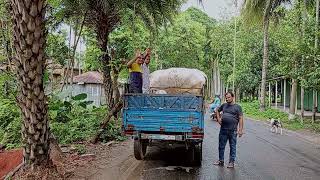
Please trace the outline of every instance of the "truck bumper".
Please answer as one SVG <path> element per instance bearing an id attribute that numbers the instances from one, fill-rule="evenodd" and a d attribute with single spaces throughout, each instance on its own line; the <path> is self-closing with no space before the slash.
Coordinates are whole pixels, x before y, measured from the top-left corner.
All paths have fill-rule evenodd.
<path id="1" fill-rule="evenodd" d="M 132 136 L 135 138 L 145 139 L 154 140 L 159 140 L 176 141 L 184 141 L 189 140 L 202 141 L 204 136 L 202 135 L 204 134 L 193 134 L 189 133 L 178 135 L 159 134 L 158 134 L 140 133 Z"/>

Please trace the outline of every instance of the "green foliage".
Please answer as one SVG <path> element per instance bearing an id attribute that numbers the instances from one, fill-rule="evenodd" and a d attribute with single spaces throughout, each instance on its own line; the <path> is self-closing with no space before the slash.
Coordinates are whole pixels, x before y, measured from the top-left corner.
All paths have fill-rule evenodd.
<path id="1" fill-rule="evenodd" d="M 20 134 L 22 122 L 19 109 L 13 99 L 1 99 L 0 97 L 0 143 L 6 145 L 7 148 L 11 148 L 15 147 L 20 146 L 21 142 L 21 132 Z"/>
<path id="2" fill-rule="evenodd" d="M 83 93 L 84 94 L 79 94 L 73 97 L 72 96 L 70 101 L 63 101 L 59 99 L 60 98 L 54 96 L 51 98 L 51 102 L 49 105 L 49 112 L 52 119 L 58 122 L 67 122 L 73 118 L 74 117 L 70 114 L 72 113 L 74 109 L 76 109 L 80 107 L 84 109 L 87 109 L 87 106 L 93 103 L 93 101 L 85 101 L 86 97 L 87 99 L 87 94 Z"/>
<path id="3" fill-rule="evenodd" d="M 205 68 L 208 68 L 208 65 L 205 61 L 205 52 L 204 48 L 207 43 L 206 34 L 207 32 L 206 25 L 210 24 L 211 27 L 215 22 L 206 15 L 200 11 L 193 8 L 185 12 L 180 14 L 174 19 L 173 24 L 167 27 L 167 28 L 160 32 L 159 37 L 157 41 L 159 59 L 161 60 L 157 63 L 161 63 L 163 68 L 178 67 L 197 68 L 205 71 Z"/>
<path id="4" fill-rule="evenodd" d="M 93 136 L 97 130 L 99 126 L 100 122 L 103 117 L 105 110 L 101 109 L 89 110 L 85 110 L 85 109 L 81 107 L 77 107 L 72 110 L 68 115 L 70 119 L 66 122 L 62 122 L 57 120 L 58 119 L 53 119 L 50 124 L 51 129 L 61 144 L 66 144 L 79 141 L 84 141 Z M 94 111 L 96 112 L 91 112 Z"/>
<path id="5" fill-rule="evenodd" d="M 102 67 L 101 66 L 100 62 L 98 61 L 101 54 L 101 52 L 97 47 L 96 45 L 90 45 L 86 47 L 86 50 L 84 60 L 85 64 L 84 66 L 84 70 L 91 71 L 95 71 Z"/>
<path id="6" fill-rule="evenodd" d="M 113 140 L 122 141 L 126 139 L 126 138 L 127 137 L 122 135 L 121 122 L 120 124 L 121 119 L 117 120 L 119 121 L 117 123 L 114 119 L 109 122 L 107 127 L 105 131 L 102 133 L 101 138 L 103 142 L 107 142 L 111 140 Z"/>
<path id="7" fill-rule="evenodd" d="M 12 74 L 3 72 L 1 73 L 0 71 L 0 142 L 1 144 L 5 144 L 8 148 L 12 148 L 20 145 L 21 141 L 21 136 L 20 132 L 21 128 L 21 118 L 19 109 L 15 101 L 16 90 L 16 86 L 15 79 Z"/>
<path id="8" fill-rule="evenodd" d="M 87 106 L 93 102 L 85 101 L 88 95 L 84 94 L 79 94 L 79 95 L 72 97 L 70 101 L 63 101 L 58 99 L 54 97 L 51 98 L 49 106 L 51 120 L 50 125 L 52 131 L 57 138 L 61 144 L 66 144 L 88 140 L 90 138 L 95 135 L 99 127 L 107 112 L 107 108 L 103 106 L 98 108 L 93 106 Z M 122 140 L 121 132 L 121 128 L 112 121 L 108 125 L 108 126 L 105 132 L 103 132 L 102 139 L 103 141 L 107 141 L 115 139 L 118 140 Z"/>
<path id="9" fill-rule="evenodd" d="M 271 16 L 275 16 L 274 17 L 279 15 L 278 12 L 279 12 L 277 8 L 284 3 L 288 3 L 291 1 L 289 0 L 245 0 L 243 6 L 242 10 L 242 14 L 247 25 L 248 24 L 257 23 L 262 22 L 265 17 L 268 17 L 268 20 Z"/>
<path id="10" fill-rule="evenodd" d="M 99 58 L 102 54 L 100 48 L 99 50 L 98 44 L 96 38 L 96 33 L 92 30 L 88 28 L 84 27 L 82 31 L 82 35 L 83 35 L 86 47 L 86 51 L 84 53 L 84 60 L 83 58 L 84 66 L 84 70 L 89 71 L 96 71 L 101 68 L 101 64 L 100 63 Z"/>
<path id="11" fill-rule="evenodd" d="M 65 65 L 66 63 L 66 59 L 68 59 L 68 53 L 69 49 L 66 44 L 67 34 L 65 31 L 59 31 L 56 33 L 52 32 L 51 34 L 50 32 L 47 38 L 47 42 L 48 46 L 46 48 L 46 52 L 53 61 L 55 63 L 57 63 L 61 65 Z"/>
<path id="12" fill-rule="evenodd" d="M 250 117 L 257 118 L 261 118 L 264 120 L 268 120 L 266 119 L 273 118 L 283 120 L 287 120 L 288 118 L 288 117 L 287 113 L 282 112 L 276 109 L 268 108 L 267 107 L 266 111 L 262 112 L 259 110 L 259 103 L 258 101 L 254 101 L 254 102 L 245 103 L 241 103 L 241 106 L 243 110 L 244 114 Z"/>
<path id="13" fill-rule="evenodd" d="M 49 107 L 49 111 L 51 119 L 51 123 L 50 123 L 52 131 L 58 139 L 60 143 L 64 144 L 69 143 L 76 141 L 83 141 L 85 140 L 94 134 L 99 126 L 100 121 L 102 120 L 105 115 L 106 111 L 105 111 L 104 107 L 97 108 L 93 107 L 86 107 L 93 102 L 85 101 L 88 95 L 84 94 L 79 94 L 79 95 L 72 97 L 70 101 L 63 101 L 55 97 L 51 97 Z"/>
<path id="14" fill-rule="evenodd" d="M 1 72 L 0 70 L 0 99 L 10 99 L 14 101 L 14 96 L 15 96 L 17 92 L 17 88 L 16 79 L 14 75 L 8 72 Z"/>
<path id="15" fill-rule="evenodd" d="M 12 48 L 10 47 L 11 43 L 11 21 L 9 20 L 10 14 L 9 9 L 9 1 L 4 0 L 0 0 L 0 23 L 1 27 L 0 32 L 0 65 L 2 62 L 6 62 L 10 57 L 12 53 Z"/>
<path id="16" fill-rule="evenodd" d="M 106 115 L 107 111 L 106 107 L 103 106 L 98 108 L 92 106 L 88 106 L 93 102 L 85 101 L 87 94 L 80 94 L 71 98 L 71 101 L 64 101 L 60 100 L 55 97 L 50 98 L 49 106 L 50 124 L 51 130 L 61 144 L 66 144 L 88 140 L 90 138 L 97 132 L 101 122 Z M 20 114 L 20 111 L 13 99 L 0 99 L 0 143 L 6 145 L 7 148 L 12 148 L 21 146 L 21 130 L 22 118 Z M 118 140 L 123 140 L 120 126 L 113 121 L 108 124 L 107 130 L 103 134 L 103 141 L 107 141 L 115 139 Z M 82 152 L 81 147 L 79 147 L 79 151 Z"/>

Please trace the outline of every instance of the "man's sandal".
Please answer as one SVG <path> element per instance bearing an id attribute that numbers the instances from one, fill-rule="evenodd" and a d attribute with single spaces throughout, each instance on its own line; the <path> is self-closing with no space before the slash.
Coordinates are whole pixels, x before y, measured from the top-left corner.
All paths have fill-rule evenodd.
<path id="1" fill-rule="evenodd" d="M 219 166 L 224 166 L 224 161 L 221 161 L 219 160 L 214 163 L 212 164 Z"/>
<path id="2" fill-rule="evenodd" d="M 230 162 L 227 167 L 228 168 L 234 168 L 234 162 Z"/>

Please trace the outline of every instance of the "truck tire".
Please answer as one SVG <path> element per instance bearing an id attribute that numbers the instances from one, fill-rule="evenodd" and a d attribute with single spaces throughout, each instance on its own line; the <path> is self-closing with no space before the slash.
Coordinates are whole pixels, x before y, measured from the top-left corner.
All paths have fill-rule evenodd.
<path id="1" fill-rule="evenodd" d="M 137 160 L 143 160 L 145 156 L 147 148 L 147 143 L 142 141 L 138 139 L 136 140 L 134 140 L 134 155 Z"/>
<path id="2" fill-rule="evenodd" d="M 187 153 L 187 158 L 188 156 L 187 160 L 187 164 L 191 166 L 195 165 L 194 164 L 195 156 L 194 157 L 195 153 L 195 149 L 194 146 L 190 146 L 189 148 L 188 146 Z"/>
<path id="3" fill-rule="evenodd" d="M 198 143 L 200 144 L 194 147 L 195 148 L 194 151 L 194 165 L 197 166 L 201 166 L 202 158 L 202 143 Z"/>

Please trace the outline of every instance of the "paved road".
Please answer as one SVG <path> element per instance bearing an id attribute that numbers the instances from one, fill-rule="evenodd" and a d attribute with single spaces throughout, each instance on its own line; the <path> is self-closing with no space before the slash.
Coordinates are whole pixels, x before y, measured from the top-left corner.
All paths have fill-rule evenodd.
<path id="1" fill-rule="evenodd" d="M 225 167 L 218 167 L 213 165 L 213 162 L 217 160 L 218 156 L 218 152 L 217 148 L 218 142 L 219 124 L 206 118 L 205 123 L 205 137 L 203 151 L 203 161 L 201 167 L 194 167 L 188 173 L 185 167 L 186 154 L 180 148 L 173 151 L 164 150 L 154 147 L 149 148 L 146 160 L 140 163 L 134 171 L 129 179 L 143 179 L 147 180 L 168 179 L 201 179 L 205 180 L 222 179 L 240 179 L 247 180 L 251 179 L 255 180 L 260 179 L 273 180 L 271 179 L 282 180 L 320 179 L 320 145 L 312 143 L 296 135 L 296 133 L 284 131 L 283 135 L 276 134 L 269 132 L 269 127 L 266 123 L 247 120 L 245 122 L 245 133 L 243 137 L 238 139 L 236 167 L 232 170 Z M 229 155 L 229 146 L 227 145 L 225 156 L 227 161 Z"/>

